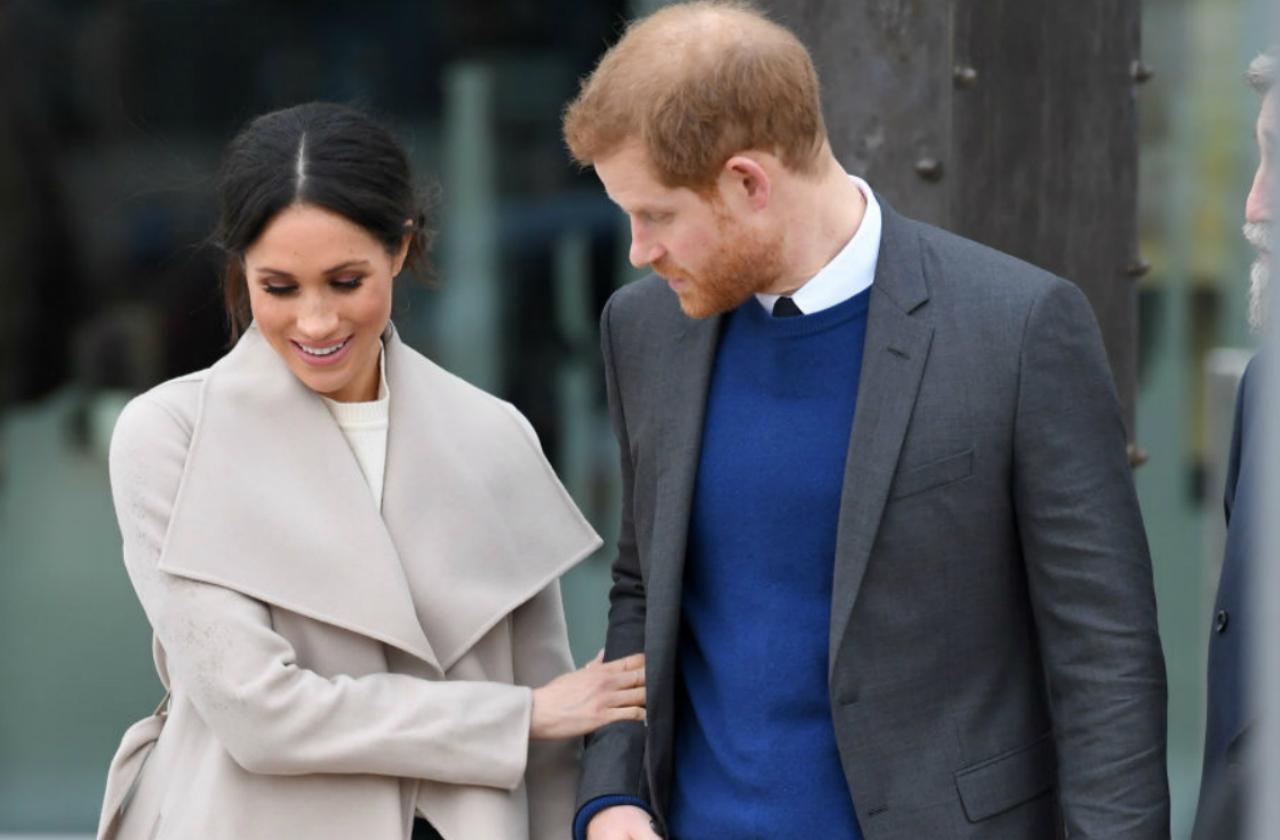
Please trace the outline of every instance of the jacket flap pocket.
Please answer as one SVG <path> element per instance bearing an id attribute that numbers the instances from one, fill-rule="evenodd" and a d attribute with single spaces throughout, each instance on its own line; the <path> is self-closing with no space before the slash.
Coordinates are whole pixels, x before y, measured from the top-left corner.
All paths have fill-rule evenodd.
<path id="1" fill-rule="evenodd" d="M 1252 739 L 1251 731 L 1253 727 L 1252 723 L 1247 723 L 1234 735 L 1228 743 L 1225 750 L 1225 759 L 1228 765 L 1245 765 L 1245 755 L 1248 746 Z"/>
<path id="2" fill-rule="evenodd" d="M 891 489 L 890 497 L 895 499 L 919 493 L 947 483 L 967 477 L 972 474 L 973 460 L 973 448 L 920 466 L 904 469 L 896 476 Z"/>
<path id="3" fill-rule="evenodd" d="M 972 822 L 983 820 L 1021 804 L 1051 789 L 1056 778 L 1056 760 L 1052 733 L 1047 733 L 1031 743 L 961 770 L 955 773 L 956 783 L 967 818 Z"/>

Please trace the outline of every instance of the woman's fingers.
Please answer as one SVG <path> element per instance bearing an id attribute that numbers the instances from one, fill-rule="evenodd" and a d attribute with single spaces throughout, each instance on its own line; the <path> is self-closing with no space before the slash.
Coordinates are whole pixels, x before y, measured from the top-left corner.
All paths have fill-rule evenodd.
<path id="1" fill-rule="evenodd" d="M 609 676 L 605 684 L 608 688 L 613 690 L 639 688 L 643 688 L 645 684 L 645 671 L 641 670 L 625 671 Z"/>
<path id="2" fill-rule="evenodd" d="M 643 670 L 644 666 L 644 654 L 640 653 L 631 655 L 607 662 L 603 663 L 604 669 L 611 672 Z"/>
<path id="3" fill-rule="evenodd" d="M 599 654 L 579 670 L 562 675 L 534 691 L 530 730 L 533 738 L 544 739 L 561 738 L 584 734 L 612 722 L 622 720 L 644 720 L 645 690 L 644 655 L 636 654 L 608 662 L 602 662 L 603 653 Z"/>
<path id="4" fill-rule="evenodd" d="M 641 687 L 620 691 L 614 694 L 611 699 L 611 705 L 616 707 L 631 706 L 644 707 L 646 702 L 645 689 Z"/>
<path id="5" fill-rule="evenodd" d="M 607 722 L 628 721 L 646 721 L 646 711 L 644 707 L 636 706 L 624 706 L 611 709 L 606 713 Z"/>

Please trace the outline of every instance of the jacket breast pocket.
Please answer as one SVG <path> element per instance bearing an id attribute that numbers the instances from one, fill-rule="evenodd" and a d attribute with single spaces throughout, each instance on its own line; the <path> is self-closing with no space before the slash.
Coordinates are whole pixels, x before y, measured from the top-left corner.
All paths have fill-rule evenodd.
<path id="1" fill-rule="evenodd" d="M 972 474 L 974 451 L 972 447 L 964 451 L 921 465 L 900 470 L 893 480 L 890 491 L 890 499 L 898 499 L 918 494 L 966 478 Z"/>
<path id="2" fill-rule="evenodd" d="M 1055 747 L 1051 733 L 1047 733 L 1031 743 L 962 769 L 955 773 L 956 784 L 966 816 L 970 822 L 977 822 L 1007 811 L 1052 789 L 1055 785 L 1056 773 Z"/>

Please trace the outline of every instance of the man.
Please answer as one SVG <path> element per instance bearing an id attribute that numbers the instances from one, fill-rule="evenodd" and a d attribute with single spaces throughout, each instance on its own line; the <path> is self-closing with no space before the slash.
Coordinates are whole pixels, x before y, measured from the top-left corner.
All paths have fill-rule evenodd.
<path id="1" fill-rule="evenodd" d="M 681 840 L 1017 838 L 1168 838 L 1164 678 L 1147 547 L 1124 449 L 1124 430 L 1098 331 L 1085 297 L 1072 285 L 1009 257 L 900 216 L 838 164 L 827 141 L 812 61 L 793 34 L 743 5 L 703 2 L 667 7 L 632 25 L 602 60 L 564 115 L 567 145 L 631 219 L 631 261 L 656 273 L 615 293 L 601 317 L 610 413 L 620 445 L 624 496 L 605 657 L 647 653 L 648 721 L 603 728 L 587 742 L 575 834 L 597 840 L 675 837 Z"/>
<path id="2" fill-rule="evenodd" d="M 1256 357 L 1247 368 L 1238 392 L 1224 501 L 1228 531 L 1210 639 L 1207 718 L 1201 789 L 1194 836 L 1206 840 L 1229 840 L 1243 832 L 1244 754 L 1253 717 L 1248 708 L 1247 669 L 1250 663 L 1248 602 L 1249 558 L 1252 540 L 1257 539 L 1256 511 L 1252 510 L 1259 457 L 1254 453 L 1259 399 Z M 1269 309 L 1271 212 L 1270 191 L 1275 172 L 1269 167 L 1276 153 L 1276 97 L 1273 89 L 1276 71 L 1275 48 L 1252 61 L 1245 79 L 1263 99 L 1255 127 L 1260 159 L 1245 207 L 1244 237 L 1257 251 L 1251 270 L 1249 321 L 1255 332 L 1264 329 Z"/>

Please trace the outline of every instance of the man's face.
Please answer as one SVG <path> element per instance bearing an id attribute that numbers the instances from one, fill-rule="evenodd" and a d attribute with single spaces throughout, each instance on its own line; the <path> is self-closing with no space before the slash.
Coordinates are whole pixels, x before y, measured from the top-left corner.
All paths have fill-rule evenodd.
<path id="1" fill-rule="evenodd" d="M 1256 127 L 1256 135 L 1259 151 L 1259 162 L 1246 203 L 1244 235 L 1257 252 L 1250 273 L 1250 326 L 1259 331 L 1265 324 L 1269 307 L 1269 286 L 1272 269 L 1271 232 L 1273 223 L 1270 192 L 1276 172 L 1274 165 L 1276 151 L 1276 91 L 1272 90 L 1264 97 Z"/>
<path id="2" fill-rule="evenodd" d="M 655 178 L 647 153 L 639 143 L 631 142 L 593 164 L 610 198 L 628 215 L 631 227 L 630 262 L 638 268 L 648 267 L 665 279 L 678 297 L 683 311 L 691 317 L 702 318 L 733 309 L 751 296 L 772 286 L 781 275 L 782 232 L 757 225 L 739 208 L 740 202 L 726 201 L 719 183 L 708 196 L 687 188 L 669 188 Z"/>

